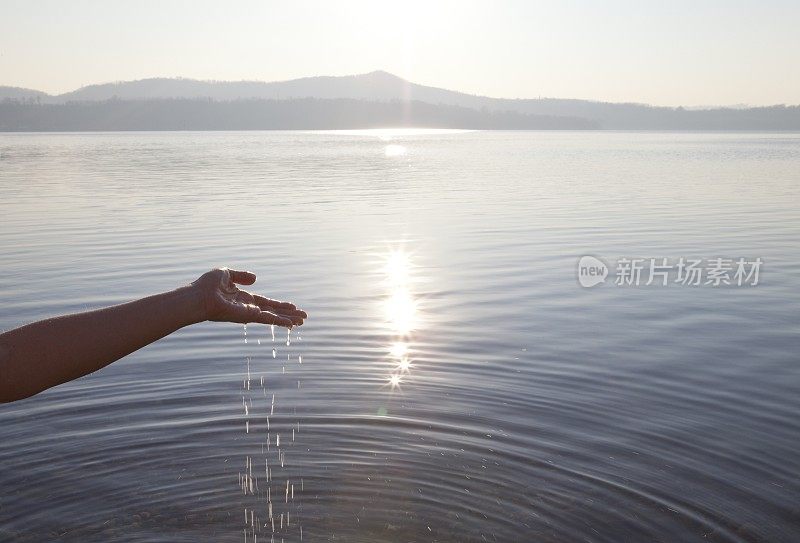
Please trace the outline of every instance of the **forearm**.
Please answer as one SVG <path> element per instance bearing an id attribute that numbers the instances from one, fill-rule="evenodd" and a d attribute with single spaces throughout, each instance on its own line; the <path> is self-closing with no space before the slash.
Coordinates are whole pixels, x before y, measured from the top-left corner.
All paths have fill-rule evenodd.
<path id="1" fill-rule="evenodd" d="M 185 326 L 205 320 L 203 304 L 200 294 L 192 287 L 182 288 L 119 305 L 88 312 L 58 317 L 30 324 L 0 335 L 0 401 L 6 402 L 28 397 L 49 388 L 93 372 Z"/>

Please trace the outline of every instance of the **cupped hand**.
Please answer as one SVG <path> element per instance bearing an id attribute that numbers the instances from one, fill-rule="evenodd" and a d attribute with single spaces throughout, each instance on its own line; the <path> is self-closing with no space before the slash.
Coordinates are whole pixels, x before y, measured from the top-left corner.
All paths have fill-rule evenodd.
<path id="1" fill-rule="evenodd" d="M 256 275 L 250 272 L 231 270 L 225 267 L 207 272 L 191 284 L 197 289 L 201 297 L 205 320 L 223 322 L 272 324 L 290 328 L 295 325 L 302 325 L 307 314 L 291 303 L 274 300 L 242 290 L 237 285 L 252 285 L 256 280 Z"/>

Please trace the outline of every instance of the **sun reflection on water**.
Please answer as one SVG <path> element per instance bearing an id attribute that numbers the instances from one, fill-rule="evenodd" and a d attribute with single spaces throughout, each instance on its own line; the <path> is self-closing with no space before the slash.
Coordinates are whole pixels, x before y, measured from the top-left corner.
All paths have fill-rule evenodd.
<path id="1" fill-rule="evenodd" d="M 408 350 L 408 344 L 402 341 L 398 341 L 391 344 L 390 353 L 391 356 L 397 359 L 400 359 L 406 357 Z"/>
<path id="2" fill-rule="evenodd" d="M 411 334 L 418 325 L 418 303 L 412 291 L 412 279 L 413 267 L 410 255 L 401 249 L 396 249 L 391 251 L 386 255 L 383 270 L 387 290 L 384 307 L 385 315 L 385 324 L 391 336 L 391 340 L 388 346 L 388 356 L 392 363 L 391 373 L 386 380 L 392 389 L 398 388 L 404 378 L 402 374 L 409 374 L 412 367 L 411 348 Z"/>
<path id="3" fill-rule="evenodd" d="M 390 144 L 385 147 L 384 153 L 388 157 L 393 157 L 405 155 L 407 151 L 405 147 L 401 145 L 395 144 Z"/>
<path id="4" fill-rule="evenodd" d="M 396 289 L 390 296 L 386 303 L 386 316 L 394 334 L 401 335 L 407 335 L 414 329 L 417 305 L 410 292 L 406 289 Z"/>

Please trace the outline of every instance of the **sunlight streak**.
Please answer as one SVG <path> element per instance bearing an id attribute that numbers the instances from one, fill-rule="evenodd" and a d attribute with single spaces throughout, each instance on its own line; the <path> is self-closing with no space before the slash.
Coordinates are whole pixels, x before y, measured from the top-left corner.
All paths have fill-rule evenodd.
<path id="1" fill-rule="evenodd" d="M 392 369 L 387 381 L 392 389 L 398 388 L 403 379 L 402 374 L 409 374 L 412 367 L 410 336 L 418 325 L 418 303 L 411 289 L 413 268 L 410 255 L 403 250 L 397 249 L 389 252 L 385 257 L 385 262 L 382 270 L 387 288 L 387 295 L 384 302 L 385 322 L 392 339 L 387 348 L 389 357 L 392 361 Z"/>
<path id="2" fill-rule="evenodd" d="M 417 305 L 408 289 L 402 288 L 397 288 L 391 295 L 386 303 L 386 311 L 387 319 L 394 332 L 399 335 L 406 335 L 414 329 Z"/>

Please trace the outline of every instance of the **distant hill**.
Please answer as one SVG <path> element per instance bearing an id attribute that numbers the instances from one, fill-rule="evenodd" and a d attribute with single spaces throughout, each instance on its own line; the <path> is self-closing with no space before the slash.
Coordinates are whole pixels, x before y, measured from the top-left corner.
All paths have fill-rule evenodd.
<path id="1" fill-rule="evenodd" d="M 43 101 L 53 100 L 55 98 L 43 92 L 35 90 L 24 88 L 8 86 L 0 86 L 0 101 L 7 100 L 13 100 L 24 101 L 29 100 L 34 101 L 38 100 Z"/>
<path id="2" fill-rule="evenodd" d="M 401 100 L 473 107 L 479 103 L 468 98 L 482 98 L 448 90 L 414 84 L 394 75 L 380 70 L 366 74 L 347 76 L 322 76 L 275 82 L 242 81 L 234 82 L 203 81 L 178 78 L 157 78 L 86 86 L 74 91 L 53 97 L 55 102 L 119 99 L 186 98 L 209 98 L 213 100 L 228 100 L 258 98 L 269 99 L 319 98 L 328 99 L 344 98 L 377 101 Z"/>
<path id="3" fill-rule="evenodd" d="M 282 100 L 246 99 L 223 101 L 179 98 L 175 99 L 156 98 L 148 100 L 116 100 L 70 102 L 62 104 L 41 104 L 10 101 L 0 102 L 0 131 L 101 131 L 132 130 L 229 130 L 342 129 L 396 127 L 419 127 L 475 129 L 566 129 L 577 130 L 596 129 L 597 125 L 583 119 L 524 114 L 515 112 L 492 112 L 452 106 L 413 102 L 307 98 Z"/>
<path id="4" fill-rule="evenodd" d="M 202 99 L 215 102 L 249 100 L 252 106 L 259 100 L 284 101 L 312 98 L 328 100 L 343 99 L 383 103 L 395 102 L 412 103 L 416 102 L 439 106 L 448 106 L 475 110 L 483 115 L 507 113 L 509 119 L 515 115 L 547 117 L 556 127 L 574 127 L 578 118 L 581 125 L 604 129 L 737 130 L 800 130 L 800 106 L 713 108 L 706 109 L 657 107 L 630 103 L 610 103 L 572 99 L 541 98 L 537 99 L 507 99 L 479 96 L 412 83 L 382 70 L 369 73 L 350 76 L 322 76 L 275 82 L 240 81 L 236 82 L 223 82 L 160 78 L 92 85 L 54 97 L 34 90 L 0 87 L 0 99 L 36 101 L 46 104 L 64 104 L 75 102 L 128 101 L 175 99 Z M 555 117 L 567 117 L 562 124 L 552 122 Z M 516 121 L 507 127 L 520 125 Z"/>

